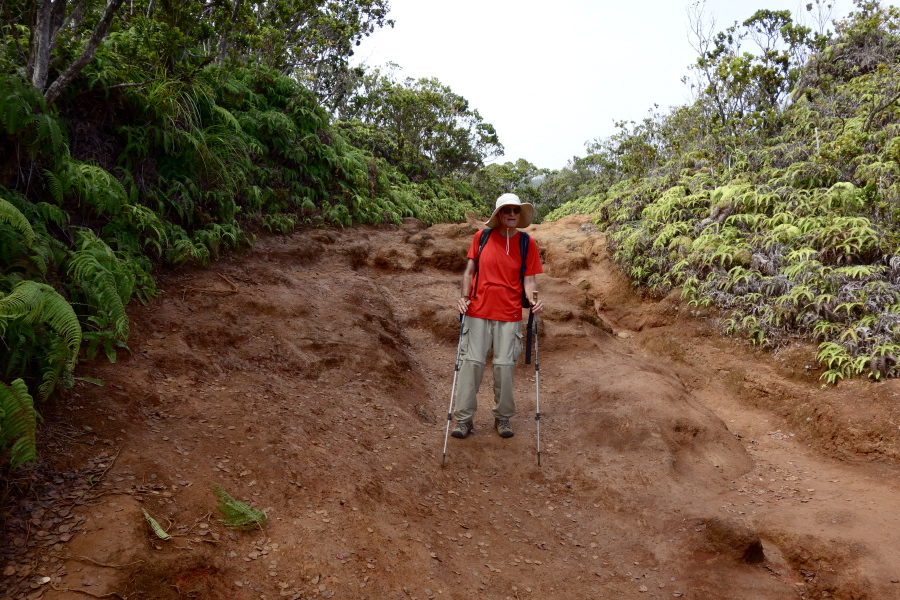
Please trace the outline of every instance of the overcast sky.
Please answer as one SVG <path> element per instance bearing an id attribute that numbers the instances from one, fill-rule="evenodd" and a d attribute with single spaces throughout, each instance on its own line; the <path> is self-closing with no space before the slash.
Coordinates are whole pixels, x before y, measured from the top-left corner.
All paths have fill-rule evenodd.
<path id="1" fill-rule="evenodd" d="M 615 120 L 642 120 L 655 103 L 663 110 L 689 101 L 690 91 L 681 81 L 696 58 L 688 33 L 687 0 L 630 0 L 613 2 L 600 0 L 459 0 L 447 1 L 389 0 L 396 27 L 383 29 L 364 41 L 356 52 L 356 60 L 374 67 L 392 61 L 403 67 L 398 77 L 435 77 L 468 100 L 486 122 L 493 124 L 506 151 L 498 163 L 524 158 L 539 167 L 561 169 L 574 156 L 585 156 L 584 142 L 613 134 Z M 749 17 L 758 9 L 789 10 L 808 19 L 804 6 L 809 0 L 706 0 L 706 12 L 716 18 L 716 32 Z M 852 0 L 834 0 L 834 16 L 844 16 L 852 9 Z"/>

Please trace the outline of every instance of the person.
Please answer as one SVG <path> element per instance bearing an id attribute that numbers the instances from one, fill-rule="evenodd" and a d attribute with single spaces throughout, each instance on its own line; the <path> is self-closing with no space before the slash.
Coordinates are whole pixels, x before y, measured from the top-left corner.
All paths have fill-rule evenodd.
<path id="1" fill-rule="evenodd" d="M 499 196 L 487 225 L 491 230 L 483 249 L 479 252 L 482 231 L 476 232 L 467 255 L 467 265 L 461 281 L 461 296 L 457 302 L 457 308 L 464 317 L 460 353 L 459 382 L 454 413 L 456 423 L 451 435 L 456 438 L 466 438 L 473 429 L 473 420 L 477 407 L 476 395 L 483 377 L 488 353 L 493 348 L 492 368 L 494 381 L 494 426 L 501 438 L 509 438 L 515 435 L 509 423 L 515 412 L 513 389 L 514 368 L 523 348 L 522 320 L 523 290 L 535 315 L 542 313 L 543 303 L 537 297 L 536 275 L 544 272 L 535 240 L 529 236 L 528 248 L 523 281 L 519 228 L 530 226 L 534 215 L 533 205 L 521 202 L 515 194 L 508 193 Z"/>

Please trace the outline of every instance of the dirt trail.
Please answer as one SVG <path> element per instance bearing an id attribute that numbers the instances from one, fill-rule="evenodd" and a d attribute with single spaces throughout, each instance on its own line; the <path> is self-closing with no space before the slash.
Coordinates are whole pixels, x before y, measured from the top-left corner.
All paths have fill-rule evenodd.
<path id="1" fill-rule="evenodd" d="M 47 414 L 44 474 L 24 501 L 7 508 L 4 537 L 4 597 L 65 598 L 495 598 L 499 599 L 668 598 L 900 598 L 899 382 L 852 381 L 822 390 L 810 347 L 797 345 L 769 355 L 718 334 L 712 314 L 696 312 L 673 296 L 656 302 L 638 297 L 609 260 L 604 241 L 585 216 L 529 228 L 541 247 L 547 273 L 538 280 L 547 309 L 540 338 L 542 465 L 536 464 L 534 367 L 521 366 L 517 375 L 516 437 L 503 441 L 491 429 L 489 376 L 485 378 L 474 436 L 450 442 L 446 466 L 440 466 L 458 328 L 452 307 L 472 228 L 462 225 L 301 232 L 263 240 L 251 253 L 162 278 L 163 296 L 148 307 L 133 307 L 132 353 L 115 364 L 92 363 L 79 374 L 106 380 L 105 388 L 82 382 Z M 219 523 L 212 483 L 269 514 L 265 531 L 232 532 Z M 164 542 L 151 533 L 141 509 L 148 511 L 173 537 Z"/>

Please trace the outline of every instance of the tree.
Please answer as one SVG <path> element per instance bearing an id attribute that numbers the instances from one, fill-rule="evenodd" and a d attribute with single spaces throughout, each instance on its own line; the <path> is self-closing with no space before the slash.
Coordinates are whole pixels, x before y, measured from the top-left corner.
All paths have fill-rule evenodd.
<path id="1" fill-rule="evenodd" d="M 545 177 L 551 172 L 547 169 L 540 169 L 524 159 L 519 159 L 514 163 L 509 161 L 501 164 L 497 163 L 490 164 L 474 173 L 471 178 L 472 185 L 481 198 L 486 208 L 493 210 L 493 203 L 501 194 L 510 192 L 518 195 L 523 201 L 535 204 L 541 199 L 538 190 Z"/>
<path id="2" fill-rule="evenodd" d="M 134 20 L 146 19 L 166 26 L 182 34 L 178 53 L 190 52 L 222 66 L 229 60 L 235 65 L 261 64 L 298 79 L 318 94 L 323 103 L 332 108 L 342 101 L 354 79 L 348 61 L 361 40 L 379 28 L 394 23 L 387 16 L 389 9 L 387 0 L 217 0 L 209 2 L 198 0 L 130 0 L 125 11 L 119 11 L 125 0 L 0 0 L 2 18 L 0 42 L 7 56 L 14 55 L 19 63 L 25 65 L 27 78 L 51 103 L 93 58 L 99 46 L 113 28 L 113 18 L 119 15 L 125 28 Z M 31 32 L 27 43 L 20 39 L 23 29 Z"/>
<path id="3" fill-rule="evenodd" d="M 76 3 L 65 0 L 41 0 L 31 3 L 15 2 L 18 14 L 25 16 L 25 5 L 31 4 L 28 13 L 30 28 L 29 54 L 25 60 L 27 79 L 43 93 L 48 103 L 53 103 L 63 90 L 93 58 L 98 47 L 107 34 L 114 16 L 125 0 L 109 0 L 102 9 L 99 2 L 80 1 Z M 89 36 L 77 56 L 71 60 L 49 86 L 50 66 L 54 51 L 64 39 L 76 46 L 88 31 Z M 90 29 L 87 24 L 97 17 L 96 24 Z"/>
<path id="4" fill-rule="evenodd" d="M 488 159 L 501 155 L 503 150 L 494 127 L 484 122 L 478 111 L 470 108 L 468 101 L 434 78 L 395 80 L 392 73 L 376 69 L 361 78 L 359 89 L 342 108 L 340 115 L 345 122 L 344 129 L 367 130 L 381 140 L 373 146 L 363 140 L 355 140 L 397 167 L 413 180 L 444 177 L 450 175 L 470 175 Z"/>
<path id="5" fill-rule="evenodd" d="M 706 18 L 703 0 L 693 3 L 689 11 L 693 46 L 699 55 L 693 69 L 696 75 L 695 86 L 699 101 L 710 104 L 711 116 L 726 137 L 733 137 L 743 131 L 754 129 L 771 131 L 775 116 L 784 105 L 810 55 L 821 42 L 821 34 L 814 35 L 810 28 L 794 23 L 789 11 L 759 10 L 741 24 L 736 23 L 713 36 L 715 21 Z M 748 39 L 756 45 L 755 51 L 748 51 L 744 45 Z"/>
<path id="6" fill-rule="evenodd" d="M 219 35 L 216 47 L 217 61 L 222 65 L 229 57 L 243 63 L 249 60 L 261 62 L 287 75 L 293 75 L 318 94 L 322 102 L 333 109 L 343 101 L 353 78 L 348 66 L 353 50 L 364 38 L 385 25 L 393 26 L 394 21 L 387 18 L 389 6 L 386 0 L 231 0 L 227 2 L 212 3 L 211 18 Z"/>

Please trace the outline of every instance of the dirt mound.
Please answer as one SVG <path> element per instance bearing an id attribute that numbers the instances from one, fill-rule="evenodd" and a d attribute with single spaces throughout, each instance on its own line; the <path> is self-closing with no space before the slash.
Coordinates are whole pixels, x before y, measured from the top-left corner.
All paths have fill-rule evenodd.
<path id="1" fill-rule="evenodd" d="M 489 376 L 485 380 L 473 437 L 449 442 L 445 467 L 441 465 L 459 324 L 453 306 L 475 222 L 430 227 L 409 219 L 403 226 L 303 232 L 262 240 L 255 250 L 202 269 L 163 276 L 161 298 L 148 307 L 132 307 L 131 353 L 114 364 L 90 363 L 78 374 L 105 380 L 104 388 L 82 381 L 49 412 L 42 436 L 54 442 L 42 463 L 43 482 L 5 510 L 5 594 L 10 597 L 273 598 L 711 598 L 887 598 L 900 595 L 896 514 L 900 514 L 896 460 L 900 442 L 895 383 L 845 382 L 829 390 L 819 386 L 810 348 L 799 346 L 768 355 L 719 334 L 713 315 L 684 306 L 676 293 L 660 301 L 639 297 L 611 262 L 604 239 L 584 216 L 529 228 L 541 247 L 546 273 L 537 279 L 547 310 L 539 325 L 541 466 L 537 465 L 536 383 L 534 365 L 521 365 L 517 375 L 516 436 L 502 440 L 491 429 Z M 264 530 L 231 531 L 220 520 L 212 483 L 269 516 Z M 167 542 L 153 533 L 143 511 L 172 536 Z"/>

